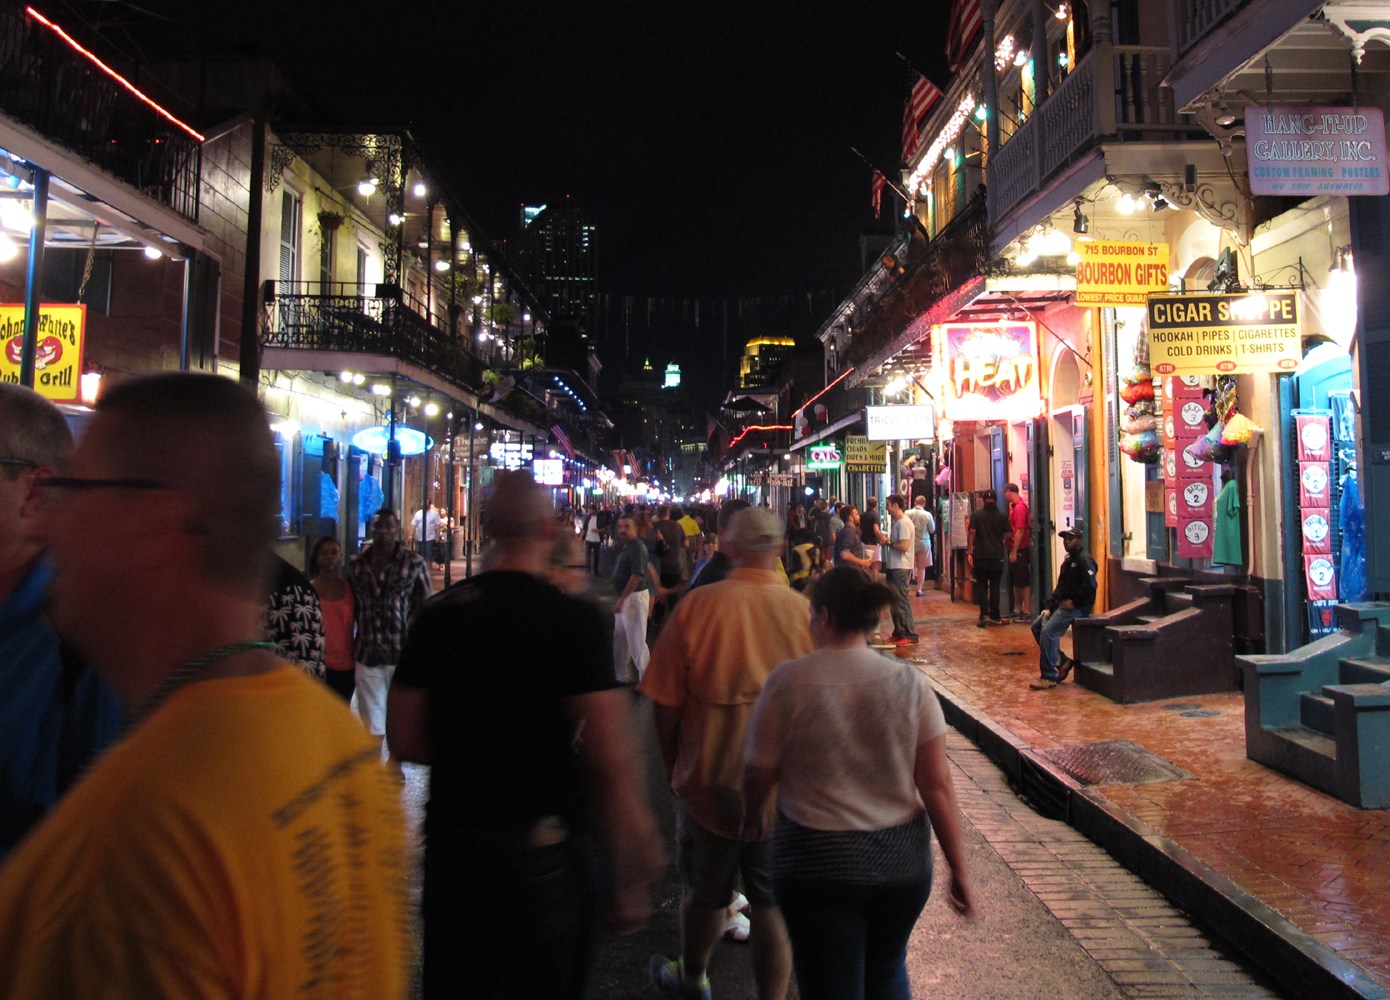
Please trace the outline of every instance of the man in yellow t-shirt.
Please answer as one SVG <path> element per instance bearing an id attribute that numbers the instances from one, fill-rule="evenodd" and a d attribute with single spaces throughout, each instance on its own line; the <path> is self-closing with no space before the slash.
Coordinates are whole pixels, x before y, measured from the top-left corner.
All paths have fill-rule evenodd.
<path id="1" fill-rule="evenodd" d="M 408 923 L 399 781 L 382 767 L 375 745 L 333 694 L 272 653 L 262 635 L 265 574 L 278 504 L 278 461 L 263 408 L 235 382 L 211 375 L 171 373 L 124 381 L 105 394 L 65 476 L 47 479 L 39 528 L 53 561 L 52 613 L 57 630 L 98 665 L 133 720 L 126 734 L 18 848 L 0 873 L 0 1000 L 58 998 L 404 997 L 407 987 Z"/>
<path id="2" fill-rule="evenodd" d="M 759 997 L 785 996 L 790 976 L 790 952 L 784 925 L 771 893 L 768 842 L 740 843 L 744 741 L 753 706 L 765 680 L 777 663 L 809 654 L 814 645 L 809 629 L 810 601 L 788 586 L 777 559 L 784 543 L 784 525 L 770 510 L 746 507 L 733 514 L 719 540 L 733 566 L 727 578 L 690 591 L 663 628 L 638 690 L 653 701 L 658 740 L 672 790 L 678 799 L 677 832 L 683 888 L 681 915 L 682 956 L 676 962 L 654 955 L 648 970 L 655 986 L 669 996 L 702 988 L 712 951 L 726 925 L 726 907 L 741 872 L 744 891 L 752 904 L 752 956 Z"/>

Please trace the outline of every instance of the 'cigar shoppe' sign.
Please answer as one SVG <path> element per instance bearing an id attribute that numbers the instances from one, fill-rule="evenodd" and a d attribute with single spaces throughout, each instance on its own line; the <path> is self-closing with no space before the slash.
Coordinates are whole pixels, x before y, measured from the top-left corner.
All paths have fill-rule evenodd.
<path id="1" fill-rule="evenodd" d="M 947 323 L 936 328 L 938 355 L 944 374 L 947 416 L 954 421 L 1003 421 L 1036 417 L 1041 411 L 1037 326 L 1032 321 L 1003 321 L 995 323 Z"/>
<path id="2" fill-rule="evenodd" d="M 1301 362 L 1301 349 L 1298 292 L 1291 290 L 1267 290 L 1247 293 L 1198 295 L 1155 295 L 1148 298 L 1148 331 L 1152 372 L 1157 375 L 1274 373 L 1292 371 Z"/>
<path id="3" fill-rule="evenodd" d="M 41 304 L 36 334 L 34 389 L 52 402 L 75 402 L 79 399 L 83 357 L 86 306 L 79 304 Z M 0 381 L 18 383 L 20 378 L 25 310 L 23 304 L 0 304 Z"/>

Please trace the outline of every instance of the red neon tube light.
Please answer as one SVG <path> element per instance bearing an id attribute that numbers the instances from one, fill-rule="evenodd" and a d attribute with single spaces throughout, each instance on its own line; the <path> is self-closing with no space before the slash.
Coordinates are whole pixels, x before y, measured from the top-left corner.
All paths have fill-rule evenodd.
<path id="1" fill-rule="evenodd" d="M 851 366 L 814 396 L 809 399 L 801 407 L 794 411 L 793 415 L 801 413 L 808 407 L 856 369 L 856 366 Z"/>
<path id="2" fill-rule="evenodd" d="M 60 27 L 46 18 L 32 7 L 25 7 L 26 13 L 61 37 L 69 46 L 92 62 L 123 87 L 166 119 L 200 142 L 204 142 L 204 136 L 177 118 L 104 63 L 101 59 L 81 45 Z"/>
<path id="3" fill-rule="evenodd" d="M 751 431 L 759 430 L 763 431 L 786 430 L 791 430 L 793 425 L 754 425 L 746 427 L 734 438 L 730 442 L 728 447 L 733 447 Z"/>

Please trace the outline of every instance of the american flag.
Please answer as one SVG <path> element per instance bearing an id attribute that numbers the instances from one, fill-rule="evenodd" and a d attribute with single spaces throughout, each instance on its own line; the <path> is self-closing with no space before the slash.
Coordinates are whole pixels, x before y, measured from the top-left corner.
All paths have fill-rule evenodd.
<path id="1" fill-rule="evenodd" d="M 873 172 L 871 202 L 875 213 L 875 217 L 879 218 L 881 214 L 881 204 L 882 194 L 886 181 L 885 175 L 880 171 L 876 169 Z"/>
<path id="2" fill-rule="evenodd" d="M 980 0 L 954 0 L 948 27 L 946 50 L 949 67 L 957 73 L 962 69 L 970 46 L 982 28 L 982 17 Z"/>
<path id="3" fill-rule="evenodd" d="M 550 428 L 551 435 L 564 451 L 571 460 L 575 457 L 575 451 L 570 438 L 561 426 L 557 424 Z"/>
<path id="4" fill-rule="evenodd" d="M 942 96 L 941 91 L 921 74 L 914 71 L 909 71 L 909 93 L 904 105 L 902 143 L 902 158 L 905 163 L 910 162 L 920 142 L 919 124 L 922 118 Z"/>

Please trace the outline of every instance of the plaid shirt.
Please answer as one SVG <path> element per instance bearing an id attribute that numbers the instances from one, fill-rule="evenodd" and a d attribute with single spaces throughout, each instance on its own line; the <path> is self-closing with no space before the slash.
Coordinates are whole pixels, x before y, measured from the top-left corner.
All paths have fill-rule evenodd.
<path id="1" fill-rule="evenodd" d="M 431 593 L 432 588 L 427 565 L 421 556 L 407 550 L 398 544 L 391 558 L 381 572 L 374 571 L 370 545 L 352 560 L 348 576 L 355 599 L 357 632 L 354 642 L 354 657 L 360 663 L 371 666 L 395 664 L 399 659 L 407 626 L 411 618 Z"/>

